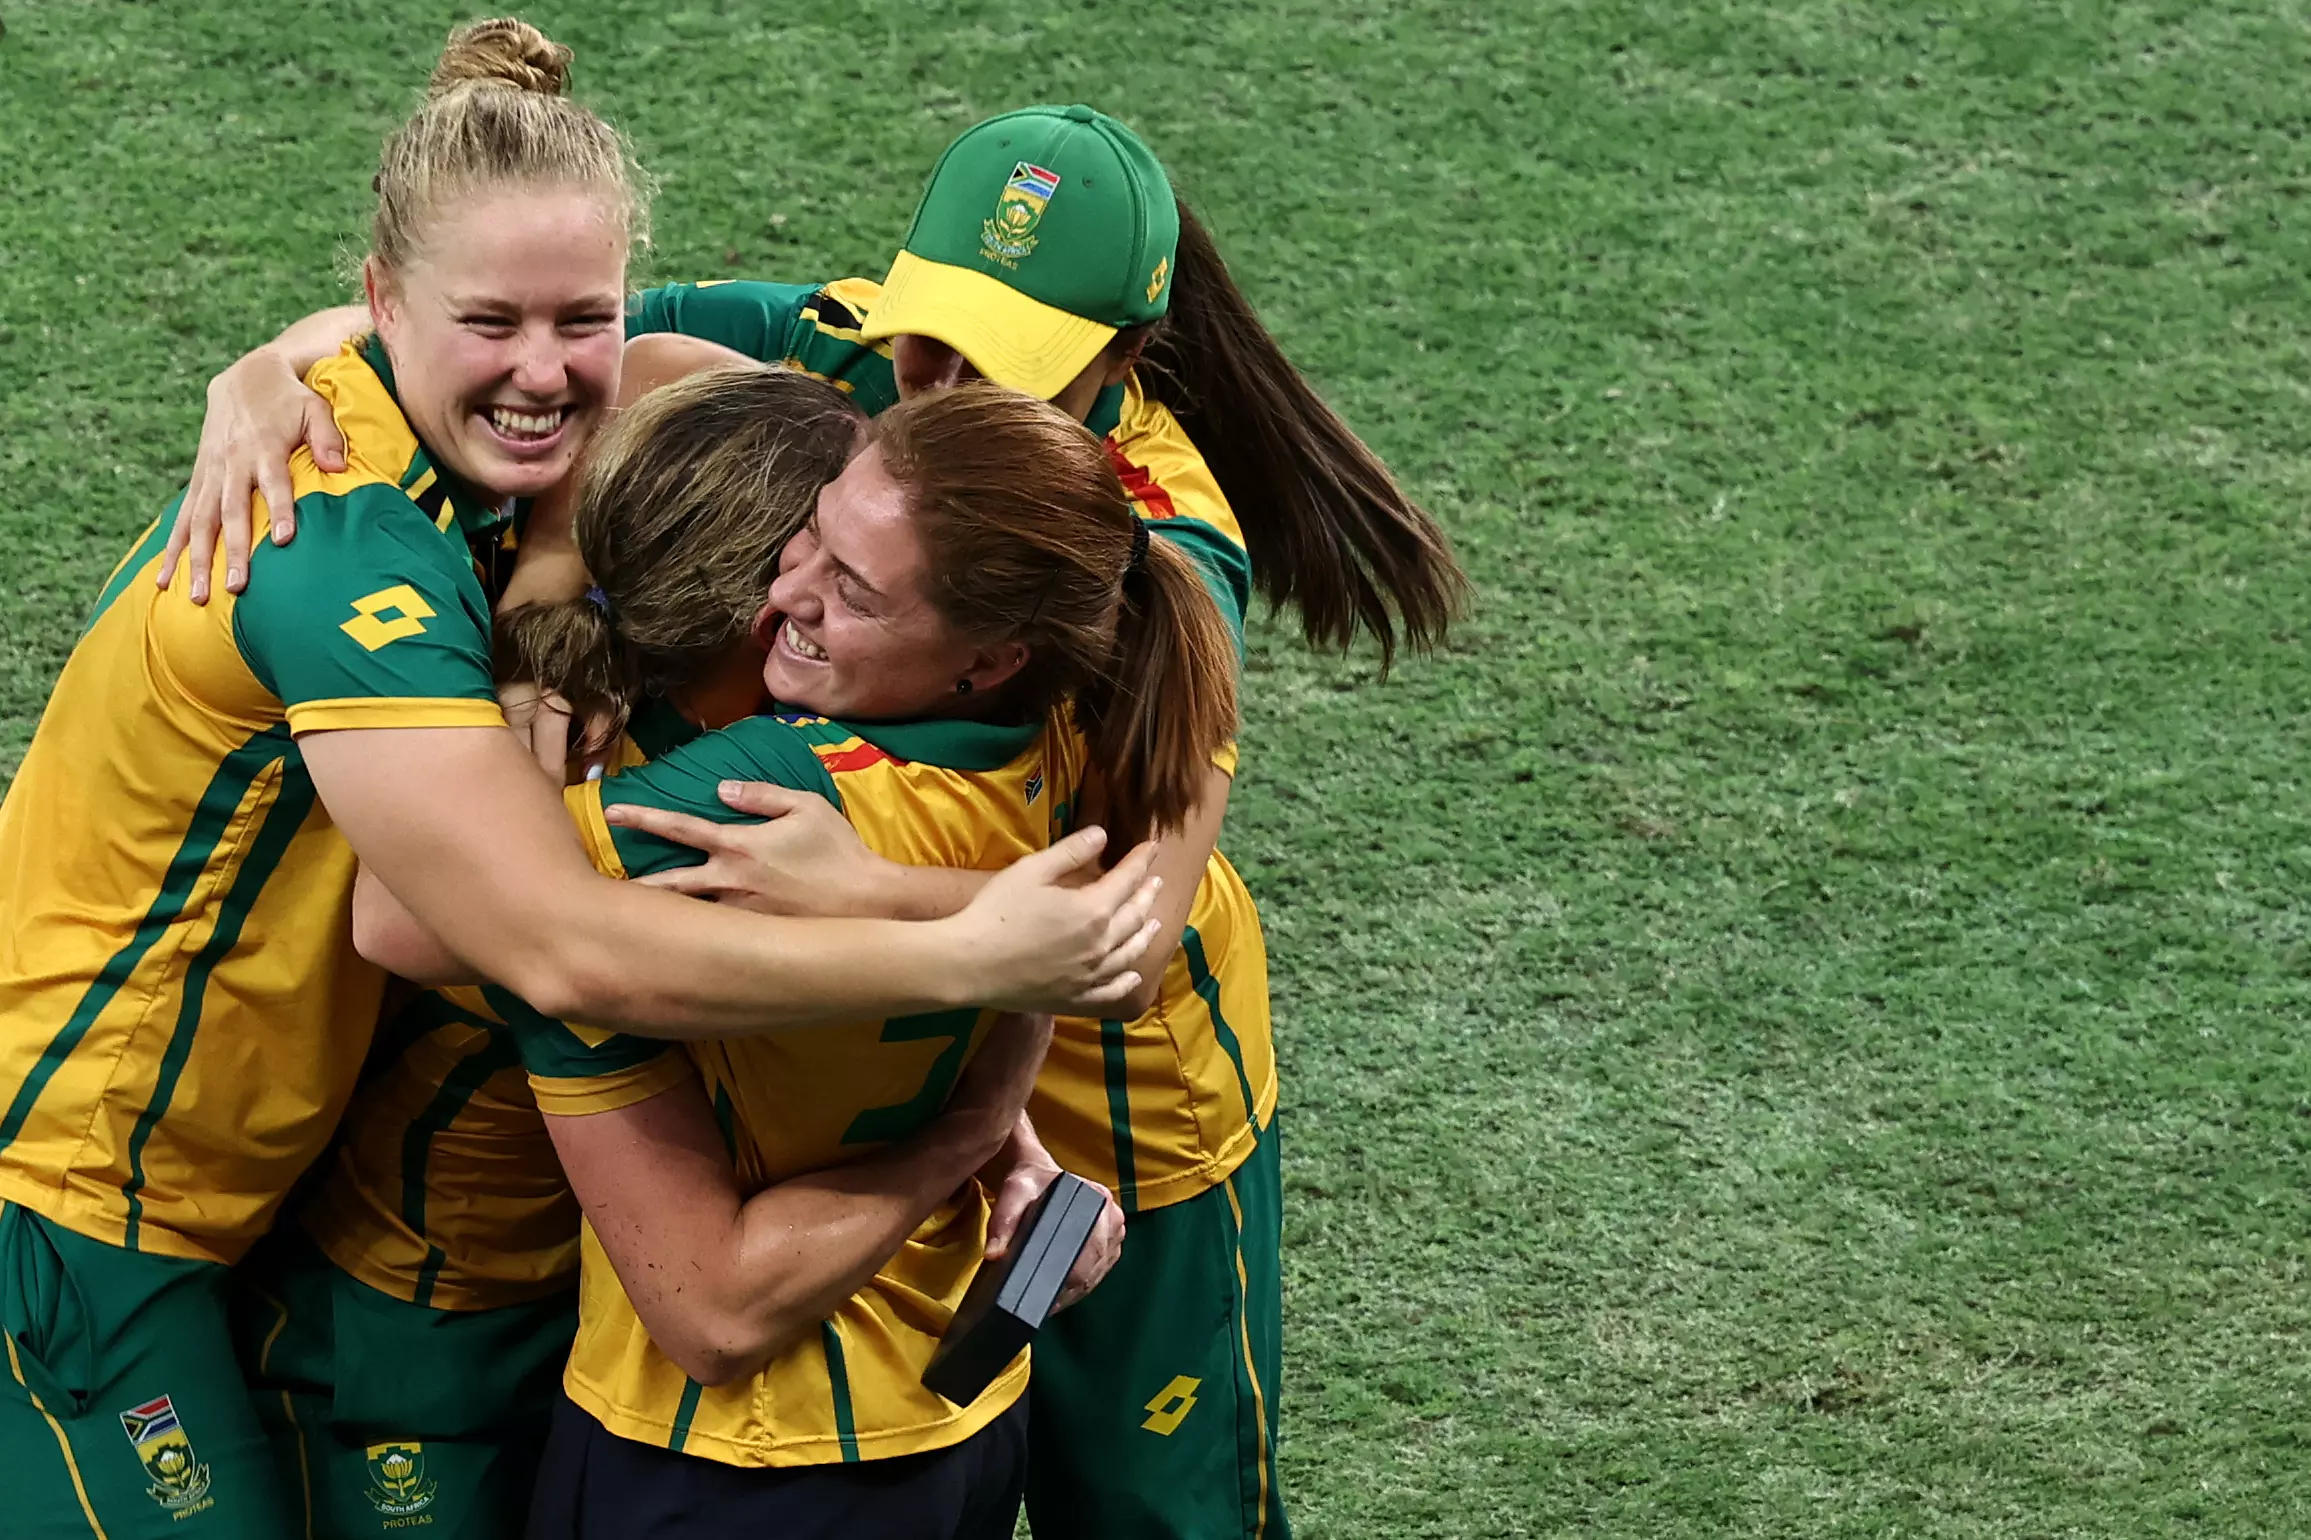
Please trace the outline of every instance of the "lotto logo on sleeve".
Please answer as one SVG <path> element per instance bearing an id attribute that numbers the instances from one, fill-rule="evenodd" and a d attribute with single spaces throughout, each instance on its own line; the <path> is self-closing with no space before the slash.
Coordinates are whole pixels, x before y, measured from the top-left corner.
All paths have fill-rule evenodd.
<path id="1" fill-rule="evenodd" d="M 341 624 L 340 629 L 369 652 L 375 652 L 396 640 L 425 631 L 424 621 L 437 613 L 412 586 L 402 584 L 370 594 L 353 602 L 354 618 Z"/>
<path id="2" fill-rule="evenodd" d="M 123 1430 L 152 1481 L 147 1494 L 162 1508 L 182 1517 L 212 1506 L 210 1469 L 197 1458 L 170 1397 L 165 1395 L 119 1414 Z"/>

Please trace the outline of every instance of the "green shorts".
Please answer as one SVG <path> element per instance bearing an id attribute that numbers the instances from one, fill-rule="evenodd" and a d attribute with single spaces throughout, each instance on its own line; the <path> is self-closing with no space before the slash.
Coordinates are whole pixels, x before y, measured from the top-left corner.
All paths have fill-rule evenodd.
<path id="1" fill-rule="evenodd" d="M 0 1350 L 0 1497 L 13 1540 L 155 1540 L 164 1536 L 185 1540 L 292 1540 L 304 1530 L 293 1522 L 268 1444 L 233 1354 L 227 1308 L 227 1267 L 136 1252 L 89 1239 L 14 1204 L 0 1204 Z"/>
<path id="2" fill-rule="evenodd" d="M 1289 1528 L 1275 1474 L 1276 1408 L 1280 1353 L 1280 1188 L 1277 1130 L 1272 1124 L 1245 1162 L 1222 1184 L 1185 1201 L 1131 1215 L 1121 1260 L 1093 1293 L 1043 1327 L 1033 1348 L 1027 1512 L 1036 1540 L 1222 1540 L 1288 1540 Z"/>
<path id="3" fill-rule="evenodd" d="M 237 1334 L 259 1417 L 272 1438 L 283 1482 L 315 1540 L 380 1540 L 383 1536 L 421 1534 L 428 1540 L 510 1540 L 524 1529 L 538 1462 L 576 1325 L 575 1288 L 538 1302 L 462 1312 L 415 1305 L 372 1288 L 338 1268 L 300 1234 L 276 1233 L 238 1271 Z"/>

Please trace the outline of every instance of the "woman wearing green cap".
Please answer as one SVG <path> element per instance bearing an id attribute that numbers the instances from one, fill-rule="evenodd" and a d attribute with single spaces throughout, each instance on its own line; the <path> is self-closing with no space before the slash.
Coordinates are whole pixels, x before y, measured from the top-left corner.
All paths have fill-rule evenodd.
<path id="1" fill-rule="evenodd" d="M 1129 129 L 1088 106 L 1026 108 L 973 126 L 942 155 L 887 279 L 796 285 L 735 281 L 653 289 L 629 307 L 629 366 L 686 367 L 682 334 L 831 379 L 871 414 L 905 396 L 979 376 L 1052 401 L 1100 436 L 1148 526 L 1195 558 L 1238 633 L 1253 590 L 1298 612 L 1310 643 L 1338 647 L 1369 634 L 1389 659 L 1400 639 L 1421 651 L 1439 640 L 1466 586 L 1441 532 L 1287 361 L 1234 284 L 1202 226 L 1175 198 L 1161 165 Z M 1215 848 L 1235 760 L 1215 763 L 1199 807 L 1161 856 L 1171 963 L 1118 1020 L 1061 1022 L 1031 1113 L 1060 1164 L 1109 1185 L 1131 1215 L 1123 1259 L 1097 1293 L 1047 1328 L 1036 1349 L 1029 1512 L 1039 1536 L 1281 1536 L 1289 1532 L 1273 1471 L 1280 1306 L 1275 1070 L 1259 919 L 1239 877 Z M 222 508 L 238 509 L 294 442 L 309 437 L 325 461 L 335 428 L 304 399 L 290 372 L 331 338 L 328 313 L 305 321 L 219 377 L 203 449 L 212 471 L 184 506 L 199 575 Z M 834 881 L 770 869 L 781 824 L 739 830 L 642 813 L 636 826 L 704 847 L 711 858 L 679 879 L 687 890 L 773 908 L 825 902 Z M 582 564 L 539 518 L 509 595 L 558 596 L 584 587 Z"/>

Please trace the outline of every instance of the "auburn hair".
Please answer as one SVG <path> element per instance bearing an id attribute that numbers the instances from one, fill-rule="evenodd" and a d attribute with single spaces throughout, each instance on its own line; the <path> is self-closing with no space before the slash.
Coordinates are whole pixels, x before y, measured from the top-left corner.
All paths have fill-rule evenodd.
<path id="1" fill-rule="evenodd" d="M 1111 349 L 1145 342 L 1138 366 L 1144 394 L 1170 409 L 1202 453 L 1241 526 L 1257 589 L 1275 607 L 1296 610 L 1311 645 L 1345 648 L 1361 633 L 1377 641 L 1385 671 L 1400 642 L 1425 653 L 1439 643 L 1467 600 L 1468 583 L 1439 524 L 1400 488 L 1383 464 L 1327 405 L 1283 353 L 1236 285 L 1205 227 L 1182 201 L 1169 310 L 1161 320 L 1123 332 Z"/>
<path id="2" fill-rule="evenodd" d="M 1197 799 L 1212 758 L 1237 732 L 1236 640 L 1192 560 L 1166 539 L 1149 539 L 1102 444 L 1057 407 L 990 383 L 973 382 L 903 400 L 874 419 L 868 433 L 887 473 L 900 485 L 930 560 L 929 600 L 951 627 L 974 642 L 1023 641 L 1029 660 L 1001 691 L 1000 709 L 1021 720 L 1069 706 L 1083 736 L 1116 850 L 1180 823 Z"/>

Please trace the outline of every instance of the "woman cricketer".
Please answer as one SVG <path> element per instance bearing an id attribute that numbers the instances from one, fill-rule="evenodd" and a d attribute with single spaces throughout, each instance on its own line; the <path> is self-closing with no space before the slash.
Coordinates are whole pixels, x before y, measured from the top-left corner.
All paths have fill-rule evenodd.
<path id="1" fill-rule="evenodd" d="M 1466 586 L 1442 533 L 1289 363 L 1231 280 L 1210 239 L 1136 134 L 1088 106 L 1024 108 L 970 128 L 941 156 L 887 279 L 791 285 L 735 281 L 651 289 L 628 307 L 628 333 L 678 332 L 829 378 L 866 410 L 979 376 L 1052 402 L 1099 436 L 1150 530 L 1192 556 L 1238 627 L 1255 590 L 1298 613 L 1311 643 L 1342 646 L 1360 635 L 1424 650 L 1441 638 Z M 1029 1515 L 1042 1536 L 1271 1536 L 1287 1532 L 1273 1461 L 1281 1315 L 1275 1067 L 1257 911 L 1216 844 L 1235 763 L 1232 749 L 1213 766 L 1195 809 L 1158 856 L 1168 968 L 1108 1019 L 1063 1019 L 1032 1107 L 1059 1163 L 1111 1186 L 1133 1217 L 1121 1262 L 1096 1296 L 1055 1324 L 1038 1350 Z M 196 554 L 289 442 L 332 433 L 290 376 L 301 353 L 327 340 L 333 322 L 324 312 L 229 370 L 212 393 L 210 501 L 190 503 L 183 526 Z M 793 884 L 747 860 L 745 833 L 660 820 L 639 827 L 698 840 L 714 855 L 686 889 L 770 907 L 794 905 Z M 584 587 L 583 566 L 539 527 L 512 591 L 552 598 Z"/>

